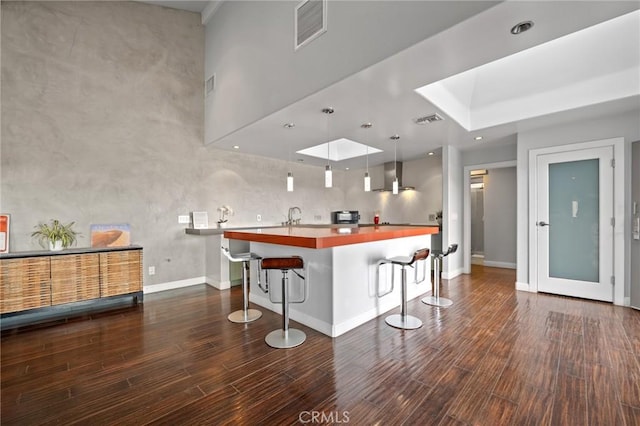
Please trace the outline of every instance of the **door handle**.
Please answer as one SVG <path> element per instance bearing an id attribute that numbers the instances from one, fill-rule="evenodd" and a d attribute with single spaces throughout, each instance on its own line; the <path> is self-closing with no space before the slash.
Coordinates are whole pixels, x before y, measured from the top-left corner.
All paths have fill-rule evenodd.
<path id="1" fill-rule="evenodd" d="M 538 221 L 540 222 L 536 222 L 536 225 L 542 227 L 546 226 L 550 226 L 550 224 L 543 221 Z"/>

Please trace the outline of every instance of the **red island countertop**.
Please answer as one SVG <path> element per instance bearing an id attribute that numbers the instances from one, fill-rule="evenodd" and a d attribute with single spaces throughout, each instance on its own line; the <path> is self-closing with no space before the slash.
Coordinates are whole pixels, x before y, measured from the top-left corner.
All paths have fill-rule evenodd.
<path id="1" fill-rule="evenodd" d="M 387 225 L 360 227 L 341 227 L 337 226 L 315 227 L 294 226 L 290 227 L 275 227 L 241 230 L 228 230 L 224 232 L 224 238 L 257 242 L 317 249 L 329 248 L 339 246 L 423 235 L 436 234 L 440 231 L 436 226 L 409 226 Z"/>

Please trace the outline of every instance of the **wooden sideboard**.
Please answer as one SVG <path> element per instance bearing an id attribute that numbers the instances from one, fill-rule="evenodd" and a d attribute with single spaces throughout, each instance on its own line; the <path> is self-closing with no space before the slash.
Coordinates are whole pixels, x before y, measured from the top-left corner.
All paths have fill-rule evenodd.
<path id="1" fill-rule="evenodd" d="M 42 251 L 9 253 L 0 256 L 0 313 L 3 319 L 3 330 L 5 326 L 5 318 L 12 317 L 22 313 L 30 313 L 33 317 L 38 319 L 47 317 L 51 313 L 60 313 L 77 311 L 81 307 L 97 306 L 100 302 L 117 297 L 132 297 L 135 304 L 142 302 L 142 247 L 136 246 L 103 249 L 69 249 L 58 252 Z"/>

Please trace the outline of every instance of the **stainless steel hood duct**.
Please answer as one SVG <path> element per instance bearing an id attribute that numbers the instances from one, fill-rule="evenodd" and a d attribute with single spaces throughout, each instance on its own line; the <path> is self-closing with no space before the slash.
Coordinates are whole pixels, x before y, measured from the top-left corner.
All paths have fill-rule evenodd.
<path id="1" fill-rule="evenodd" d="M 383 192 L 388 191 L 392 191 L 393 182 L 396 177 L 398 178 L 398 185 L 400 191 L 407 190 L 413 190 L 416 188 L 409 186 L 403 184 L 403 162 L 388 162 L 384 164 L 384 185 L 382 188 L 374 189 L 374 191 Z"/>

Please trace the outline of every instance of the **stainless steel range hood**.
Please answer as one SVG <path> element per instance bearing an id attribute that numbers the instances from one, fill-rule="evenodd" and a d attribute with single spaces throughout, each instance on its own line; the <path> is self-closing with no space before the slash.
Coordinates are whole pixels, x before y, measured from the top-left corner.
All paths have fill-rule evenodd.
<path id="1" fill-rule="evenodd" d="M 374 189 L 374 191 L 383 192 L 388 191 L 392 191 L 393 182 L 396 177 L 398 178 L 398 185 L 400 191 L 409 190 L 414 190 L 415 188 L 411 186 L 404 185 L 403 180 L 403 162 L 388 162 L 384 164 L 384 185 L 382 188 Z"/>

